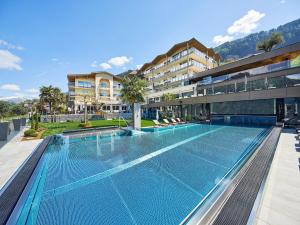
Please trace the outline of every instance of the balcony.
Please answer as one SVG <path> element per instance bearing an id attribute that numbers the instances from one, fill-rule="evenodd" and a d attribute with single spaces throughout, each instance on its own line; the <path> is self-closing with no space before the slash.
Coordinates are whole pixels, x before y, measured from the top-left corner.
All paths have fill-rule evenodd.
<path id="1" fill-rule="evenodd" d="M 283 70 L 291 68 L 298 67 L 298 65 L 293 64 L 292 60 L 287 60 L 280 62 L 267 65 L 251 69 L 239 71 L 240 72 L 231 73 L 220 76 L 213 78 L 209 77 L 205 77 L 197 83 L 200 85 L 203 85 L 217 83 L 225 81 L 238 79 L 248 77 L 248 78 L 262 74 Z"/>
<path id="2" fill-rule="evenodd" d="M 146 77 L 148 74 L 156 74 L 160 71 L 167 70 L 169 69 L 177 63 L 180 63 L 180 61 L 184 62 L 182 61 L 189 59 L 193 59 L 199 61 L 203 64 L 205 65 L 208 64 L 210 68 L 211 67 L 214 67 L 215 64 L 218 64 L 210 58 L 206 58 L 208 57 L 203 53 L 196 49 L 192 48 L 191 47 L 188 51 L 188 53 L 176 59 L 172 59 L 172 57 L 169 57 L 168 60 L 163 63 L 159 64 L 162 66 L 157 66 L 153 69 L 147 72 L 146 71 L 143 73 Z M 163 72 L 161 73 L 164 74 Z"/>
<path id="3" fill-rule="evenodd" d="M 296 74 L 277 76 L 271 76 L 259 77 L 250 79 L 242 78 L 236 80 L 226 81 L 221 82 L 216 84 L 198 85 L 197 90 L 198 96 L 203 96 L 227 94 L 239 93 L 251 91 L 252 92 L 267 90 L 277 89 L 282 88 L 288 88 L 300 86 L 300 73 Z"/>

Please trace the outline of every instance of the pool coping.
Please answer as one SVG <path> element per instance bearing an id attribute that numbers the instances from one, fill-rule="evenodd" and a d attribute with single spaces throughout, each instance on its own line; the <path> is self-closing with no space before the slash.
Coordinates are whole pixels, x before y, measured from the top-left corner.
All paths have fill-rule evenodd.
<path id="1" fill-rule="evenodd" d="M 97 127 L 85 128 L 74 130 L 66 130 L 61 133 L 66 134 L 70 134 L 75 133 L 88 132 L 92 131 L 105 130 L 109 129 L 118 128 L 118 126 L 105 126 L 103 127 Z"/>
<path id="2" fill-rule="evenodd" d="M 34 171 L 40 159 L 48 145 L 52 140 L 54 136 L 50 136 L 45 138 L 30 155 L 14 174 L 10 179 L 3 187 L 0 192 L 0 225 L 8 223 L 9 218 L 15 207 L 24 190 Z"/>
<path id="3" fill-rule="evenodd" d="M 264 183 L 264 180 L 268 172 L 273 159 L 282 128 L 280 127 L 273 127 L 271 131 L 261 144 L 259 145 L 257 149 L 250 157 L 241 168 L 237 174 L 235 174 L 233 179 L 230 183 L 205 214 L 199 214 L 195 213 L 193 217 L 186 224 L 211 224 L 216 225 L 223 224 L 246 225 L 251 219 L 250 215 L 253 213 L 253 209 L 255 202 L 259 196 L 259 191 Z"/>

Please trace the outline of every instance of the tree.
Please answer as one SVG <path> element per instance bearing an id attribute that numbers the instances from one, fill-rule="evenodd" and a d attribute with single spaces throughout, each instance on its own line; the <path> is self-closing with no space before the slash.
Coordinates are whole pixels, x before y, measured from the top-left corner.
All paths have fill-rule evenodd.
<path id="1" fill-rule="evenodd" d="M 176 95 L 171 93 L 166 93 L 162 95 L 162 101 L 171 101 L 176 99 Z"/>
<path id="2" fill-rule="evenodd" d="M 262 50 L 266 52 L 267 52 L 271 51 L 273 47 L 277 45 L 282 43 L 284 40 L 284 39 L 281 33 L 275 32 L 274 31 L 271 35 L 262 41 L 257 43 L 256 49 L 258 50 Z"/>
<path id="3" fill-rule="evenodd" d="M 10 105 L 10 103 L 5 101 L 0 101 L 0 119 L 8 115 L 10 110 L 9 111 Z"/>
<path id="4" fill-rule="evenodd" d="M 60 89 L 56 87 L 54 87 L 50 85 L 51 86 L 42 86 L 40 89 L 40 102 L 43 104 L 48 104 L 50 113 L 52 115 L 54 114 L 55 116 L 55 113 L 64 102 L 64 96 Z M 54 120 L 52 119 L 51 119 L 52 121 Z"/>
<path id="5" fill-rule="evenodd" d="M 136 103 L 141 103 L 145 102 L 145 99 L 144 98 L 146 90 L 147 84 L 146 80 L 143 80 L 136 76 L 134 76 L 130 78 L 127 76 L 126 76 L 122 79 L 122 83 L 123 87 L 120 92 L 121 94 L 121 99 L 125 102 L 133 106 Z M 134 119 L 134 114 L 133 116 L 133 121 Z M 133 111 L 135 114 L 134 110 Z"/>
<path id="6" fill-rule="evenodd" d="M 24 115 L 28 113 L 28 109 L 26 107 L 25 108 L 23 104 L 13 104 L 10 108 L 10 114 L 16 116 L 20 115 Z"/>

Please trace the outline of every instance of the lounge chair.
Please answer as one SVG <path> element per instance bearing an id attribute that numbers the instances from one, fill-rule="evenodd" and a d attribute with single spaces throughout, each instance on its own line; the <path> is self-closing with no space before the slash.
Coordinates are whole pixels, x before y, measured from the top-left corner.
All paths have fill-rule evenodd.
<path id="1" fill-rule="evenodd" d="M 187 123 L 183 121 L 180 119 L 180 118 L 176 118 L 177 121 L 182 124 Z"/>
<path id="2" fill-rule="evenodd" d="M 156 127 L 165 126 L 167 125 L 161 123 L 157 120 L 153 120 L 153 122 L 154 122 Z"/>
<path id="3" fill-rule="evenodd" d="M 170 121 L 166 119 L 163 119 L 163 120 L 166 124 L 170 125 Z M 171 123 L 174 125 L 175 125 L 172 121 Z"/>
<path id="4" fill-rule="evenodd" d="M 170 119 L 173 124 L 178 124 L 178 123 L 175 119 L 171 118 Z"/>

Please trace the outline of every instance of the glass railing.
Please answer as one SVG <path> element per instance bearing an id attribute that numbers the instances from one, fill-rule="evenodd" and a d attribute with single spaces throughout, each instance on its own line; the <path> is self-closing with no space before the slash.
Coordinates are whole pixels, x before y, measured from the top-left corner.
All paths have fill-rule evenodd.
<path id="1" fill-rule="evenodd" d="M 205 86 L 201 85 L 197 87 L 197 92 L 198 96 L 211 95 L 238 93 L 249 91 L 257 91 L 274 89 L 291 87 L 300 86 L 300 73 L 297 74 L 288 75 L 273 77 L 268 77 L 260 79 L 248 81 L 244 80 L 245 81 L 240 81 L 240 80 L 234 83 L 230 82 L 231 83 L 225 82 L 224 81 L 224 85 L 217 84 L 219 85 L 214 84 Z"/>
<path id="2" fill-rule="evenodd" d="M 206 77 L 199 81 L 198 82 L 199 85 L 204 85 L 222 82 L 224 81 L 238 79 L 245 77 L 249 77 L 258 75 L 282 70 L 295 67 L 299 67 L 300 65 L 299 63 L 295 63 L 295 61 L 293 60 L 286 60 L 284 61 L 267 65 L 251 69 L 241 71 L 233 73 L 227 74 L 213 78 L 209 77 Z"/>

